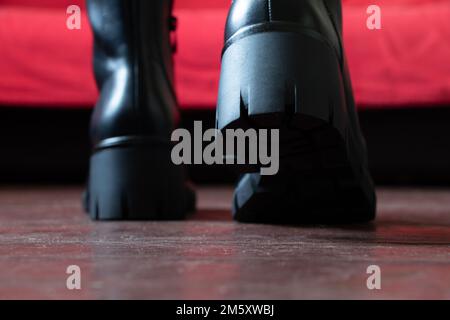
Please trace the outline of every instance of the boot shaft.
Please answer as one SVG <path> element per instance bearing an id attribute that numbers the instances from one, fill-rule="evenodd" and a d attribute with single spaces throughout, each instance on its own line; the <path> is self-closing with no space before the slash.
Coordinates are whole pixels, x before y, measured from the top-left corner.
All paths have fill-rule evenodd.
<path id="1" fill-rule="evenodd" d="M 87 7 L 94 35 L 94 68 L 97 84 L 101 92 L 101 96 L 94 112 L 91 125 L 92 137 L 94 144 L 102 140 L 119 136 L 162 135 L 167 136 L 172 128 L 173 119 L 176 106 L 176 99 L 173 87 L 172 45 L 170 39 L 174 27 L 172 15 L 172 0 L 87 0 Z"/>
<path id="2" fill-rule="evenodd" d="M 232 37 L 247 27 L 251 26 L 260 25 L 262 29 L 269 30 L 278 26 L 283 28 L 282 24 L 287 28 L 301 28 L 310 30 L 319 34 L 336 49 L 342 59 L 341 36 L 342 38 L 342 15 L 341 0 L 234 0 L 229 13 L 226 26 L 225 41 L 229 41 Z"/>
<path id="3" fill-rule="evenodd" d="M 88 13 L 94 35 L 95 55 L 101 58 L 122 58 L 127 59 L 129 63 L 133 63 L 135 58 L 139 64 L 143 59 L 163 63 L 168 72 L 168 76 L 173 80 L 173 72 L 171 55 L 173 50 L 170 40 L 170 34 L 175 28 L 174 19 L 171 14 L 173 4 L 172 0 L 155 0 L 151 1 L 139 0 L 87 0 Z M 102 65 L 102 60 L 98 59 L 98 65 Z"/>

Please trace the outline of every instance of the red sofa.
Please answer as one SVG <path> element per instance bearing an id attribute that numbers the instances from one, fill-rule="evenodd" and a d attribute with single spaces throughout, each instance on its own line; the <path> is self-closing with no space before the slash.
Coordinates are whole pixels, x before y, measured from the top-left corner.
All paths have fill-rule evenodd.
<path id="1" fill-rule="evenodd" d="M 450 0 L 344 0 L 345 40 L 357 103 L 362 108 L 392 108 L 397 107 L 450 105 Z M 90 31 L 83 0 L 0 0 L 0 105 L 17 106 L 42 106 L 62 108 L 73 108 L 92 107 L 98 95 L 91 70 L 92 35 Z M 176 0 L 176 14 L 179 18 L 178 43 L 178 52 L 176 56 L 176 84 L 181 108 L 213 108 L 216 102 L 224 24 L 230 0 Z M 67 30 L 66 25 L 66 9 L 71 3 L 82 6 L 83 17 L 81 30 Z M 371 31 L 366 27 L 367 7 L 376 2 L 382 9 L 382 30 Z"/>

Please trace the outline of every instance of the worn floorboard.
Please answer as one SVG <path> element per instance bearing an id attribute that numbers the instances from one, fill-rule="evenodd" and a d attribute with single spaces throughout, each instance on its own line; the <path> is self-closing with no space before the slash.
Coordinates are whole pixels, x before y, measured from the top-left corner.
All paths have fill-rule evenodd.
<path id="1" fill-rule="evenodd" d="M 132 298 L 147 299 L 299 299 L 330 298 L 349 299 L 450 298 L 450 189 L 379 189 L 379 217 L 377 222 L 368 225 L 327 227 L 315 226 L 278 226 L 237 224 L 230 220 L 230 207 L 232 188 L 199 188 L 199 211 L 186 222 L 161 222 L 93 223 L 82 211 L 80 205 L 81 187 L 0 187 L 0 299 L 92 299 Z M 81 290 L 70 291 L 66 287 L 66 270 L 69 265 L 78 265 L 81 269 Z M 369 265 L 378 265 L 381 269 L 381 290 L 368 290 L 366 281 L 369 276 L 366 272 Z"/>

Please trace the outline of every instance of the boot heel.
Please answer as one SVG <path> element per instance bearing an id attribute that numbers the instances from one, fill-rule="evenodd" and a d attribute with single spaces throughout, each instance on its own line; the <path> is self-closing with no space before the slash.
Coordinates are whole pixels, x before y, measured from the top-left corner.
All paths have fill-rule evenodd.
<path id="1" fill-rule="evenodd" d="M 250 27 L 233 37 L 226 43 L 222 60 L 222 68 L 217 111 L 217 126 L 219 130 L 242 128 L 271 128 L 280 130 L 279 153 L 279 172 L 274 176 L 263 176 L 243 166 L 234 166 L 244 174 L 236 189 L 233 208 L 235 220 L 245 222 L 271 222 L 288 223 L 348 221 L 369 221 L 375 217 L 375 195 L 372 181 L 368 172 L 365 145 L 361 136 L 353 108 L 351 94 L 345 91 L 347 87 L 338 53 L 320 34 L 310 30 L 253 32 Z M 294 212 L 284 215 L 283 212 Z"/>
<path id="2" fill-rule="evenodd" d="M 116 147 L 100 150 L 93 154 L 91 158 L 88 187 L 85 198 L 85 206 L 92 219 L 97 220 L 174 220 L 183 219 L 188 211 L 193 211 L 195 206 L 195 198 L 194 193 L 187 189 L 181 167 L 173 166 L 170 156 L 170 145 L 154 145 L 150 146 L 126 146 Z"/>
<path id="3" fill-rule="evenodd" d="M 268 32 L 252 34 L 227 45 L 223 56 L 217 115 L 217 125 L 220 130 L 240 128 L 271 128 L 280 130 L 280 164 L 299 169 L 309 169 L 317 164 L 317 159 L 311 155 L 319 149 L 336 146 L 340 157 L 345 156 L 345 138 L 347 131 L 345 108 L 346 99 L 339 61 L 336 53 L 319 34 L 297 32 Z M 342 159 L 330 161 L 323 165 L 327 166 L 345 165 L 349 162 Z M 249 172 L 246 166 L 234 166 L 238 171 Z"/>
<path id="4" fill-rule="evenodd" d="M 227 44 L 223 55 L 217 114 L 218 122 L 218 129 L 267 126 L 278 128 L 285 125 L 302 129 L 311 129 L 327 123 L 332 124 L 344 134 L 344 123 L 336 109 L 343 108 L 345 100 L 339 60 L 335 51 L 316 33 L 300 32 L 266 32 L 253 34 Z"/>

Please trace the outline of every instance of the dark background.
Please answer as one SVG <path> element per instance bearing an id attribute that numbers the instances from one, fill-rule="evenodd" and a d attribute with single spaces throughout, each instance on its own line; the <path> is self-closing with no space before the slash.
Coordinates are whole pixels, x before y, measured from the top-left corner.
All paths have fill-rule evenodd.
<path id="1" fill-rule="evenodd" d="M 86 180 L 90 151 L 88 131 L 91 109 L 61 109 L 0 107 L 0 143 L 1 147 L 0 168 L 0 183 L 56 182 L 61 183 L 80 183 Z M 437 107 L 433 108 L 408 108 L 381 110 L 360 110 L 360 119 L 362 128 L 367 140 L 371 170 L 375 180 L 379 184 L 450 185 L 450 127 L 448 123 L 450 118 L 450 108 Z M 190 166 L 189 171 L 192 181 L 199 183 L 225 183 L 234 182 L 237 175 L 225 166 Z M 205 128 L 214 126 L 215 112 L 211 111 L 183 111 L 180 126 L 191 129 L 195 120 L 203 120 Z"/>

